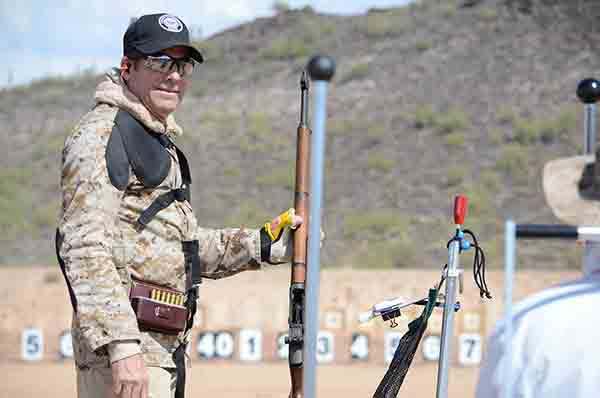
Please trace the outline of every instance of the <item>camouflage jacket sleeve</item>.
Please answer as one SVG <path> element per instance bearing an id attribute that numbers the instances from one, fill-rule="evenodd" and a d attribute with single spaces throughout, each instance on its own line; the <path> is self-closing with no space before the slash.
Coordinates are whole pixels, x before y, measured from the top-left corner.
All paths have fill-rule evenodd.
<path id="1" fill-rule="evenodd" d="M 249 229 L 223 229 L 219 230 L 198 228 L 196 237 L 199 241 L 199 255 L 205 270 L 202 277 L 214 279 L 230 276 L 245 270 L 255 270 L 261 268 L 260 257 L 260 235 L 259 230 Z"/>
<path id="2" fill-rule="evenodd" d="M 65 274 L 74 294 L 76 316 L 83 337 L 93 351 L 109 343 L 122 340 L 140 340 L 140 334 L 135 316 L 128 299 L 128 292 L 119 275 L 114 255 L 118 254 L 116 225 L 122 194 L 110 182 L 106 165 L 105 150 L 112 126 L 112 120 L 94 120 L 86 122 L 82 122 L 67 141 L 63 153 L 63 164 L 61 180 L 63 199 L 63 214 L 59 226 L 62 242 L 59 253 L 65 265 Z"/>

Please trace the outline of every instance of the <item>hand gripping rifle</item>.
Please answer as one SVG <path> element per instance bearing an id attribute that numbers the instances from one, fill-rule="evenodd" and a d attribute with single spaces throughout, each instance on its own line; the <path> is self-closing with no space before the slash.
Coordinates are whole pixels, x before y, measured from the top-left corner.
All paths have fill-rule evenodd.
<path id="1" fill-rule="evenodd" d="M 309 178 L 310 142 L 311 131 L 308 126 L 308 100 L 309 82 L 306 72 L 303 71 L 300 82 L 301 94 L 300 122 L 297 131 L 296 172 L 294 207 L 297 215 L 301 216 L 304 221 L 295 231 L 293 237 L 293 256 L 291 270 L 291 281 L 289 293 L 289 316 L 288 320 L 289 330 L 286 342 L 289 346 L 289 362 L 291 382 L 290 398 L 303 398 L 303 366 L 305 291 L 308 230 L 309 195 L 308 183 Z"/>

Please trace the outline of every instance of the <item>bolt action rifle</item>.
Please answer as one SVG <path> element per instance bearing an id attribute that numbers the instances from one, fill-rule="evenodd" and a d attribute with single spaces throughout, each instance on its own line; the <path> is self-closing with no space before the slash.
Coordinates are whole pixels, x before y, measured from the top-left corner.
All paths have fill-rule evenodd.
<path id="1" fill-rule="evenodd" d="M 303 398 L 303 359 L 306 268 L 308 234 L 309 192 L 310 131 L 308 124 L 308 99 L 309 83 L 306 72 L 303 71 L 300 82 L 301 96 L 300 122 L 297 129 L 296 173 L 294 207 L 297 215 L 301 216 L 304 221 L 294 232 L 293 239 L 293 256 L 291 268 L 291 281 L 289 293 L 289 316 L 288 320 L 289 330 L 286 342 L 289 346 L 289 362 L 291 382 L 290 398 Z"/>

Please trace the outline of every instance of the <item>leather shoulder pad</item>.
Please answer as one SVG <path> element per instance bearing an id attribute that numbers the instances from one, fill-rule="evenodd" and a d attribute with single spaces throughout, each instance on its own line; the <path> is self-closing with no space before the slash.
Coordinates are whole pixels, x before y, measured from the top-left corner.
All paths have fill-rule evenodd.
<path id="1" fill-rule="evenodd" d="M 160 185 L 167 176 L 170 170 L 172 161 L 170 155 L 166 149 L 164 143 L 160 140 L 159 135 L 148 130 L 138 121 L 126 111 L 118 110 L 115 120 L 115 126 L 119 130 L 123 147 L 128 159 L 128 163 L 132 168 L 135 175 L 145 187 L 154 188 Z"/>
<path id="2" fill-rule="evenodd" d="M 129 177 L 129 160 L 126 153 L 120 132 L 117 126 L 115 125 L 112 130 L 106 149 L 105 156 L 109 178 L 113 186 L 114 186 L 120 191 L 124 191 L 128 185 Z"/>

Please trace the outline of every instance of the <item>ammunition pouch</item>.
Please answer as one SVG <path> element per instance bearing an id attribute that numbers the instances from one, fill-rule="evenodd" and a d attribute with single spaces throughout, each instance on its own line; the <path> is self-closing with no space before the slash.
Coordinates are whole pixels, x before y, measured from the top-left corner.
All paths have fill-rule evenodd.
<path id="1" fill-rule="evenodd" d="M 133 278 L 129 296 L 132 307 L 136 315 L 140 329 L 141 330 L 157 332 L 169 335 L 175 335 L 184 331 L 186 327 L 186 322 L 188 319 L 188 309 L 185 305 L 185 297 L 182 292 L 159 285 Z"/>

